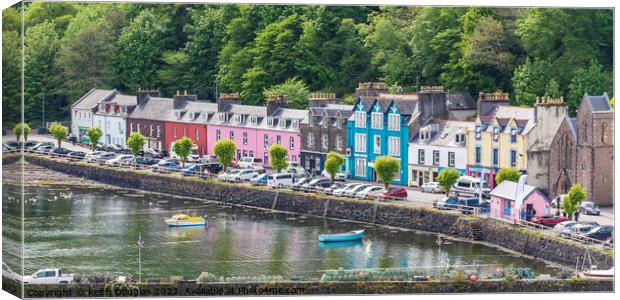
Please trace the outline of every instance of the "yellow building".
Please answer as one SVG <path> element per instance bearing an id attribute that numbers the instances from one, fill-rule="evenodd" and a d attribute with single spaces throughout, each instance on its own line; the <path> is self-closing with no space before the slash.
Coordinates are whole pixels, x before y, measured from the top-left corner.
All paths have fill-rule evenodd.
<path id="1" fill-rule="evenodd" d="M 494 177 L 500 168 L 514 168 L 526 173 L 527 165 L 527 135 L 534 127 L 534 108 L 519 107 L 502 104 L 494 107 L 484 115 L 480 115 L 476 118 L 473 129 L 467 131 L 466 145 L 467 149 L 467 163 L 466 174 L 476 177 L 480 176 L 482 170 L 486 169 L 485 184 L 491 188 L 495 187 Z M 501 92 L 501 97 L 497 97 L 498 93 L 483 95 L 492 95 L 496 97 L 484 99 L 488 102 L 493 99 L 506 102 L 508 95 Z"/>

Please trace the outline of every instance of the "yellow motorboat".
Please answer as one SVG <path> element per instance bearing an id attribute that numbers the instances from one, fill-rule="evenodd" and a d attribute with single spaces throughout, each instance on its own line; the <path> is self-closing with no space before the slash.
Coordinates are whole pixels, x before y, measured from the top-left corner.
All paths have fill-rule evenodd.
<path id="1" fill-rule="evenodd" d="M 174 215 L 170 218 L 164 220 L 168 225 L 169 226 L 205 226 L 207 223 L 207 218 L 206 216 L 202 217 L 194 217 L 183 214 L 176 214 L 178 215 Z"/>

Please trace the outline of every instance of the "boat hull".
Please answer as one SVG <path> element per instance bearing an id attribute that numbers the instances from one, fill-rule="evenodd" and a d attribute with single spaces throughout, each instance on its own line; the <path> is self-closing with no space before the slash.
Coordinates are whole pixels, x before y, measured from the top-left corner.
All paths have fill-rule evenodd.
<path id="1" fill-rule="evenodd" d="M 170 227 L 175 227 L 194 226 L 204 226 L 206 222 L 204 221 L 166 221 L 167 225 Z"/>
<path id="2" fill-rule="evenodd" d="M 322 242 L 342 242 L 359 240 L 363 238 L 364 236 L 364 232 L 365 231 L 361 230 L 359 231 L 355 231 L 347 233 L 339 234 L 337 234 L 319 235 L 319 241 Z"/>

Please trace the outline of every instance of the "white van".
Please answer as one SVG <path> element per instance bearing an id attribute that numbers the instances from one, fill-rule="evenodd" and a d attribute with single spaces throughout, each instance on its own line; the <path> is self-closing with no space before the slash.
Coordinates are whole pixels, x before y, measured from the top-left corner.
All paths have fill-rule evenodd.
<path id="1" fill-rule="evenodd" d="M 251 168 L 255 167 L 262 166 L 262 159 L 258 158 L 250 157 L 242 157 L 238 162 L 238 167 L 241 168 Z"/>
<path id="2" fill-rule="evenodd" d="M 274 188 L 292 187 L 293 183 L 294 175 L 290 173 L 276 173 L 274 174 L 270 174 L 267 178 L 267 187 Z"/>
<path id="3" fill-rule="evenodd" d="M 457 196 L 468 195 L 474 196 L 478 196 L 479 192 L 480 179 L 470 176 L 461 176 L 453 186 L 451 190 L 451 193 Z M 482 197 L 489 198 L 490 189 L 483 186 L 482 191 Z"/>

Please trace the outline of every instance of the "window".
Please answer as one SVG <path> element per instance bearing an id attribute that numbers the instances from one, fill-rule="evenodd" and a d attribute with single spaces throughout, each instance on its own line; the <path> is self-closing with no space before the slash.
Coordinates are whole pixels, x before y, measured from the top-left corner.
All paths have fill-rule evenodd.
<path id="1" fill-rule="evenodd" d="M 149 126 L 149 136 L 153 136 L 153 130 L 154 128 L 152 124 L 150 125 Z M 133 129 L 132 130 L 133 132 Z"/>
<path id="2" fill-rule="evenodd" d="M 159 124 L 157 127 L 157 137 L 159 138 L 161 134 L 161 127 Z"/>
<path id="3" fill-rule="evenodd" d="M 268 136 L 268 134 L 264 134 L 264 146 L 266 149 L 269 145 Z"/>
<path id="4" fill-rule="evenodd" d="M 601 143 L 606 144 L 608 143 L 608 130 L 606 122 L 601 125 Z"/>
<path id="5" fill-rule="evenodd" d="M 383 127 L 383 115 L 382 113 L 374 112 L 371 115 L 371 128 L 376 129 L 382 129 Z"/>
<path id="6" fill-rule="evenodd" d="M 366 175 L 366 159 L 358 158 L 356 158 L 355 161 L 355 176 L 361 177 L 365 177 Z"/>
<path id="7" fill-rule="evenodd" d="M 282 136 L 278 135 L 276 137 L 276 144 L 281 144 L 281 137 Z"/>
<path id="8" fill-rule="evenodd" d="M 342 136 L 338 135 L 336 138 L 336 150 L 342 150 L 343 141 Z"/>
<path id="9" fill-rule="evenodd" d="M 492 160 L 493 166 L 497 166 L 499 163 L 499 152 L 497 148 L 493 148 L 492 155 Z"/>
<path id="10" fill-rule="evenodd" d="M 482 128 L 479 124 L 478 126 L 476 126 L 475 132 L 475 136 L 476 140 L 480 140 L 481 138 L 481 134 Z"/>
<path id="11" fill-rule="evenodd" d="M 455 165 L 455 152 L 448 152 L 448 166 L 450 167 L 454 167 Z"/>
<path id="12" fill-rule="evenodd" d="M 462 133 L 458 133 L 455 135 L 455 139 L 456 143 L 464 143 L 465 141 L 465 135 Z"/>
<path id="13" fill-rule="evenodd" d="M 250 121 L 251 125 L 257 125 L 258 119 L 258 117 L 256 116 L 250 116 Z"/>
<path id="14" fill-rule="evenodd" d="M 300 124 L 299 120 L 293 120 L 292 123 L 292 128 L 295 130 L 299 130 L 299 124 Z"/>
<path id="15" fill-rule="evenodd" d="M 173 135 L 176 139 L 177 135 L 177 130 L 175 126 L 173 129 Z M 219 129 L 218 131 L 218 141 L 219 139 Z M 139 129 L 139 124 L 138 126 L 138 131 Z"/>
<path id="16" fill-rule="evenodd" d="M 219 141 L 221 138 L 221 131 L 220 129 L 216 129 L 216 141 Z"/>
<path id="17" fill-rule="evenodd" d="M 388 154 L 394 156 L 400 156 L 400 138 L 398 137 L 389 137 L 388 140 Z"/>
<path id="18" fill-rule="evenodd" d="M 307 137 L 307 141 L 308 145 L 309 148 L 313 148 L 315 144 L 315 140 L 314 135 L 313 133 L 309 133 Z"/>
<path id="19" fill-rule="evenodd" d="M 424 164 L 425 162 L 425 153 L 424 149 L 418 149 L 418 164 Z"/>
<path id="20" fill-rule="evenodd" d="M 133 123 L 130 123 L 130 132 L 134 132 L 134 130 Z"/>
<path id="21" fill-rule="evenodd" d="M 121 107 L 121 112 L 124 113 L 126 112 L 126 106 L 121 106 L 120 109 Z"/>
<path id="22" fill-rule="evenodd" d="M 440 158 L 440 154 L 439 151 L 435 150 L 433 152 L 433 165 L 439 165 Z"/>
<path id="23" fill-rule="evenodd" d="M 297 156 L 296 155 L 292 155 L 292 157 L 291 161 L 294 163 L 298 162 L 297 161 Z"/>
<path id="24" fill-rule="evenodd" d="M 394 131 L 399 131 L 400 129 L 400 115 L 396 114 L 389 114 L 388 119 L 388 129 Z"/>
<path id="25" fill-rule="evenodd" d="M 365 128 L 366 126 L 366 112 L 360 111 L 356 111 L 355 114 L 354 118 L 355 120 L 355 127 L 358 128 Z"/>
<path id="26" fill-rule="evenodd" d="M 342 122 L 341 118 L 337 118 L 336 121 L 336 125 L 338 129 L 341 129 L 342 127 Z"/>
<path id="27" fill-rule="evenodd" d="M 234 136 L 235 138 L 234 132 L 232 129 L 229 133 L 229 139 L 234 141 Z"/>
<path id="28" fill-rule="evenodd" d="M 394 181 L 400 181 L 400 172 L 401 174 L 400 165 L 400 161 L 399 163 L 399 167 L 397 171 L 393 180 Z"/>
<path id="29" fill-rule="evenodd" d="M 267 120 L 267 124 L 269 127 L 273 127 L 275 126 L 275 122 L 274 118 L 268 118 Z"/>
<path id="30" fill-rule="evenodd" d="M 482 150 L 480 146 L 476 146 L 475 151 L 475 162 L 476 164 L 480 164 L 481 162 L 481 154 L 482 156 L 481 150 Z"/>
<path id="31" fill-rule="evenodd" d="M 254 151 L 252 150 L 249 151 L 249 156 L 252 157 L 254 157 Z"/>
<path id="32" fill-rule="evenodd" d="M 322 134 L 321 139 L 322 149 L 326 150 L 328 149 L 329 139 L 328 135 L 326 134 Z"/>
<path id="33" fill-rule="evenodd" d="M 517 160 L 517 151 L 515 150 L 511 150 L 510 153 L 510 164 L 512 167 L 516 166 Z"/>
<path id="34" fill-rule="evenodd" d="M 493 130 L 493 140 L 496 141 L 498 140 L 499 132 L 499 127 L 494 127 Z"/>
<path id="35" fill-rule="evenodd" d="M 512 143 L 516 143 L 517 140 L 516 137 L 517 130 L 514 128 L 511 129 L 510 138 L 510 142 Z"/>
<path id="36" fill-rule="evenodd" d="M 366 135 L 364 134 L 355 134 L 355 151 L 358 152 L 366 152 Z"/>
<path id="37" fill-rule="evenodd" d="M 373 152 L 376 154 L 380 154 L 381 152 L 381 137 L 379 135 L 375 135 L 374 137 L 374 141 L 373 146 L 374 144 L 373 150 L 374 148 Z"/>
<path id="38" fill-rule="evenodd" d="M 228 114 L 226 113 L 221 112 L 219 113 L 218 114 L 218 120 L 221 124 L 222 123 L 226 122 L 228 118 Z"/>
<path id="39" fill-rule="evenodd" d="M 199 130 L 197 127 L 195 130 L 195 134 L 196 140 L 199 140 L 200 136 L 199 134 Z"/>
<path id="40" fill-rule="evenodd" d="M 243 132 L 243 145 L 247 145 L 248 143 L 248 136 L 247 132 Z"/>
<path id="41" fill-rule="evenodd" d="M 183 130 L 183 136 L 187 136 L 187 127 L 184 127 Z"/>
<path id="42" fill-rule="evenodd" d="M 294 137 L 291 136 L 289 139 L 289 144 L 290 144 L 289 146 L 290 150 L 294 150 L 295 141 Z"/>

